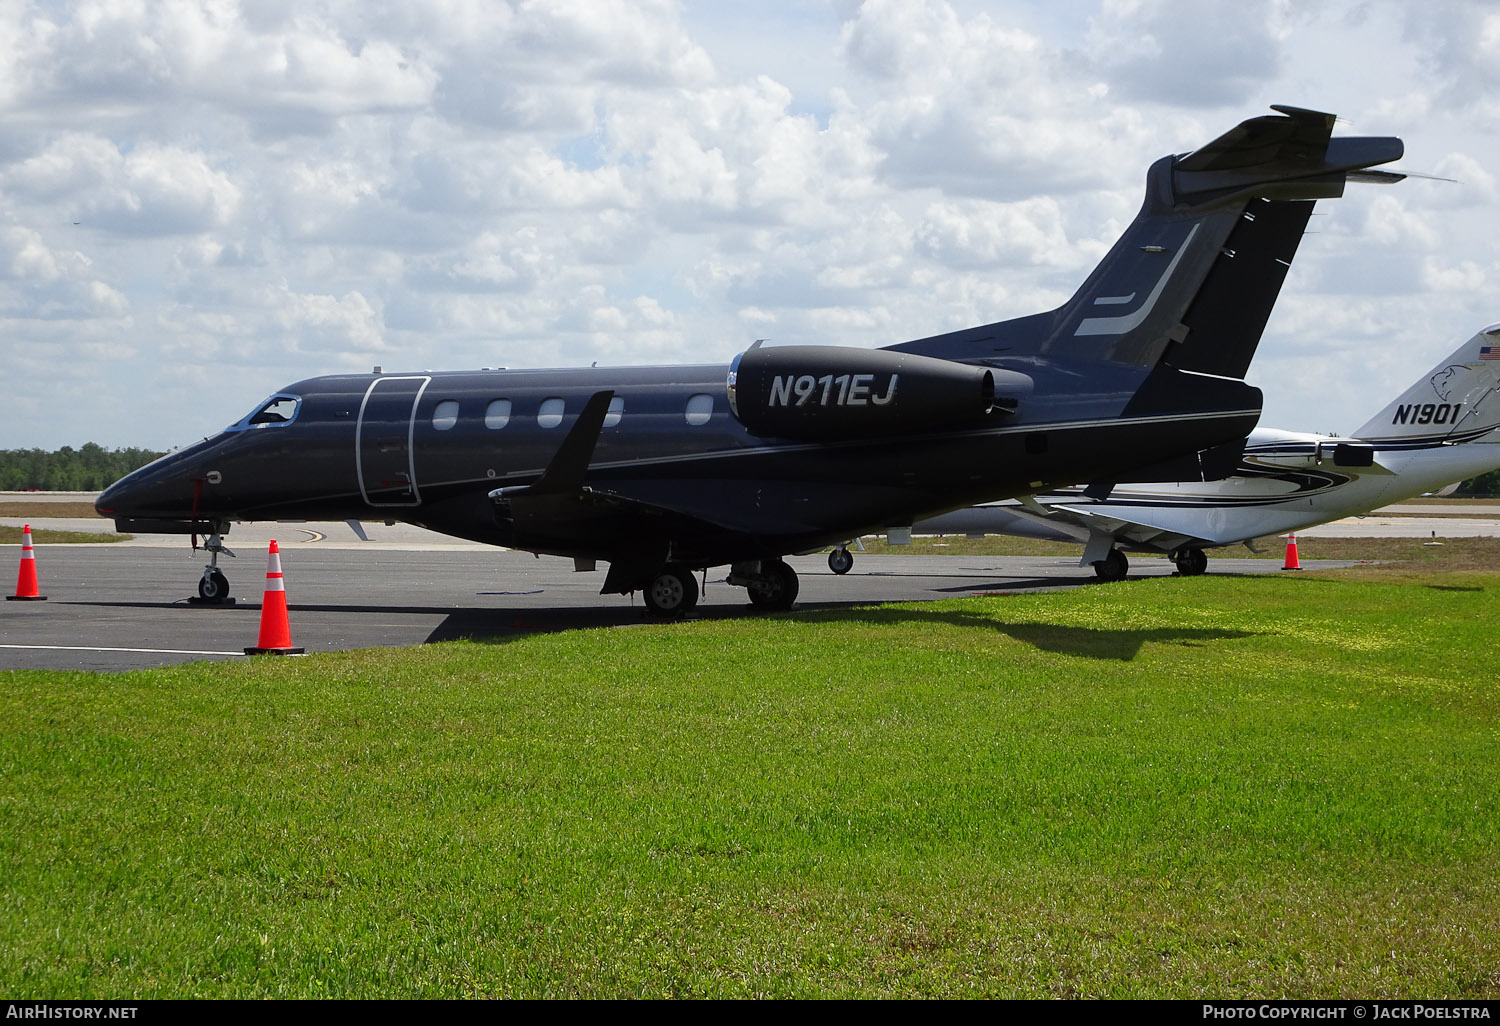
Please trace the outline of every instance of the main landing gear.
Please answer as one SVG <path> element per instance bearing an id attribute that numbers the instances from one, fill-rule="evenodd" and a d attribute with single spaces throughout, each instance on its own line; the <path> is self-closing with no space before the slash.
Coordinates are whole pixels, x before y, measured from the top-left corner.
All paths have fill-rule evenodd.
<path id="1" fill-rule="evenodd" d="M 228 532 L 229 526 L 227 522 L 214 522 L 213 533 L 205 543 L 204 548 L 210 555 L 210 562 L 205 566 L 198 585 L 198 597 L 188 599 L 191 604 L 222 605 L 233 604 L 235 600 L 229 596 L 229 582 L 218 566 L 218 557 L 222 553 L 234 559 L 236 554 L 223 545 L 222 535 Z"/>
<path id="2" fill-rule="evenodd" d="M 1188 547 L 1172 551 L 1169 557 L 1174 563 L 1179 574 L 1183 576 L 1194 576 L 1204 574 L 1208 564 L 1208 557 L 1201 548 Z M 1106 557 L 1092 564 L 1099 581 L 1117 581 L 1125 579 L 1129 571 L 1128 559 L 1120 549 L 1112 549 Z"/>
<path id="3" fill-rule="evenodd" d="M 1177 550 L 1171 553 L 1170 557 L 1176 565 L 1179 574 L 1183 576 L 1194 576 L 1203 574 L 1207 568 L 1208 558 L 1201 548 L 1191 547 Z"/>
<path id="4" fill-rule="evenodd" d="M 726 578 L 727 584 L 746 588 L 751 604 L 760 610 L 771 612 L 789 610 L 799 594 L 799 579 L 795 571 L 781 558 L 733 564 Z M 686 616 L 696 607 L 701 595 L 701 589 L 690 567 L 677 563 L 667 563 L 641 589 L 647 611 L 653 618 L 670 619 Z"/>
<path id="5" fill-rule="evenodd" d="M 1119 581 L 1125 579 L 1129 571 L 1129 562 L 1124 552 L 1119 549 L 1111 549 L 1107 556 L 1101 560 L 1095 561 L 1092 565 L 1099 580 L 1109 582 Z"/>
<path id="6" fill-rule="evenodd" d="M 734 564 L 725 581 L 732 585 L 746 587 L 752 604 L 758 609 L 765 611 L 784 611 L 790 609 L 796 600 L 799 590 L 799 581 L 796 572 L 779 557 L 759 561 Z"/>
<path id="7" fill-rule="evenodd" d="M 695 608 L 700 596 L 700 589 L 691 569 L 681 564 L 667 564 L 651 580 L 642 592 L 647 610 L 654 617 L 666 619 L 685 616 Z"/>

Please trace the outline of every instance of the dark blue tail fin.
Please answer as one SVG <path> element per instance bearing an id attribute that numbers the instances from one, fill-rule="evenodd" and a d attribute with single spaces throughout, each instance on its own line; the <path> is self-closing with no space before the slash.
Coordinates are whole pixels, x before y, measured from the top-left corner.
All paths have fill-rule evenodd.
<path id="1" fill-rule="evenodd" d="M 1278 105 L 1279 114 L 1251 119 L 1191 154 L 1159 159 L 1148 172 L 1145 201 L 1139 215 L 1070 301 L 1054 311 L 912 341 L 890 348 L 953 360 L 1015 366 L 1019 370 L 1036 358 L 1073 365 L 1097 361 L 1242 379 L 1247 370 L 1317 199 L 1340 197 L 1347 181 L 1399 181 L 1403 175 L 1365 170 L 1401 157 L 1404 146 L 1393 137 L 1331 139 L 1334 116 Z"/>

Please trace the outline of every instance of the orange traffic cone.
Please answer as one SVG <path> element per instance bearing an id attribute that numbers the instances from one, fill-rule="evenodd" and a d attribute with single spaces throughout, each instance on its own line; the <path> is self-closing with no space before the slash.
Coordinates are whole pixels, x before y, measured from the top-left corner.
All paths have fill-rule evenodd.
<path id="1" fill-rule="evenodd" d="M 303 654 L 305 649 L 292 646 L 284 583 L 277 542 L 271 539 L 269 547 L 265 589 L 261 613 L 258 646 L 245 648 L 245 655 L 269 654 L 286 655 Z"/>
<path id="2" fill-rule="evenodd" d="M 1288 542 L 1286 550 L 1284 566 L 1280 569 L 1287 570 L 1299 570 L 1301 569 L 1298 557 L 1298 552 L 1295 534 L 1288 534 Z"/>
<path id="3" fill-rule="evenodd" d="M 23 527 L 22 552 L 15 595 L 6 598 L 12 601 L 42 601 L 47 600 L 39 592 L 31 530 L 28 524 Z"/>

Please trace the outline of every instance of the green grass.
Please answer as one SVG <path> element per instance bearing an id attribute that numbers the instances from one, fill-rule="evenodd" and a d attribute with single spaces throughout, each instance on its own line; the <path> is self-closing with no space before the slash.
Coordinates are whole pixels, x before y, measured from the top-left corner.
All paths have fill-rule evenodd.
<path id="1" fill-rule="evenodd" d="M 1500 576 L 1380 583 L 1286 576 L 1264 579 L 1164 578 L 1056 593 L 609 630 L 110 675 L 22 672 L 0 673 L 0 989 L 14 996 L 1368 996 L 1500 996 L 1500 711 L 1490 635 Z"/>
<path id="2" fill-rule="evenodd" d="M 64 544 L 93 544 L 110 543 L 129 540 L 134 536 L 127 534 L 96 532 L 75 532 L 51 530 L 32 530 L 33 543 L 37 545 Z M 22 542 L 23 528 L 0 525 L 0 545 L 18 545 Z"/>

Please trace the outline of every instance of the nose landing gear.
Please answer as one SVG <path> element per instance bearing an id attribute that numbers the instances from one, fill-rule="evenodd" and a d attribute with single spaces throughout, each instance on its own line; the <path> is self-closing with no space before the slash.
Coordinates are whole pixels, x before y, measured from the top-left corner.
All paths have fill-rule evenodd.
<path id="1" fill-rule="evenodd" d="M 221 552 L 235 559 L 235 553 L 223 545 L 222 536 L 230 530 L 227 522 L 213 522 L 213 533 L 204 544 L 204 549 L 210 554 L 210 562 L 205 566 L 198 585 L 198 596 L 188 598 L 189 604 L 220 605 L 232 605 L 236 600 L 229 595 L 229 582 L 218 566 L 218 559 Z"/>

